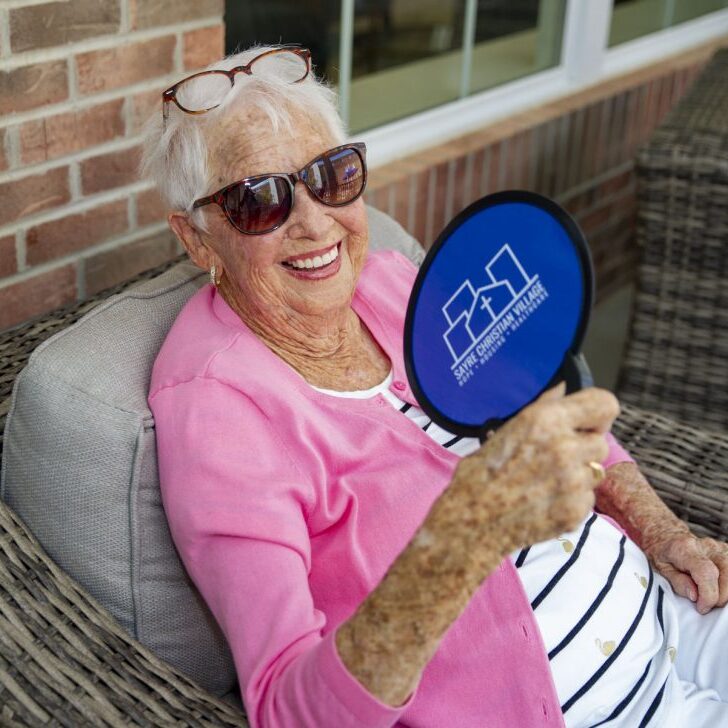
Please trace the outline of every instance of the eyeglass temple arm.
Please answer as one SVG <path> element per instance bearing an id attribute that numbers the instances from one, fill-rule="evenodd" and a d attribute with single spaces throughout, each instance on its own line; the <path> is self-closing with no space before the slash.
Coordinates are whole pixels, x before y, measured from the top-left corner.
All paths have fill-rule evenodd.
<path id="1" fill-rule="evenodd" d="M 215 194 L 202 198 L 198 199 L 193 203 L 192 208 L 195 209 L 206 205 L 215 203 L 220 204 L 220 193 L 215 193 Z"/>

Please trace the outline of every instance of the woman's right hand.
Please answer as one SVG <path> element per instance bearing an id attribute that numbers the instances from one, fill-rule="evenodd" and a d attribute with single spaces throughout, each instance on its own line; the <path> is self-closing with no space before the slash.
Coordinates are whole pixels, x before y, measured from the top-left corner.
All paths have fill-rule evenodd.
<path id="1" fill-rule="evenodd" d="M 509 553 L 519 547 L 543 541 L 577 526 L 594 503 L 594 488 L 599 484 L 589 461 L 601 462 L 607 454 L 605 436 L 619 410 L 615 397 L 605 390 L 588 389 L 566 397 L 561 386 L 549 391 L 507 423 L 474 453 L 459 462 L 449 487 L 435 501 L 424 522 L 383 579 L 337 632 L 337 650 L 353 676 L 382 702 L 400 706 L 411 693 L 445 633 L 466 606 L 475 590 Z"/>
<path id="2" fill-rule="evenodd" d="M 450 507 L 460 507 L 462 528 L 479 529 L 487 542 L 504 556 L 518 548 L 550 539 L 566 531 L 575 529 L 594 505 L 594 490 L 599 484 L 598 470 L 590 466 L 589 462 L 602 463 L 608 452 L 605 436 L 619 412 L 617 399 L 607 390 L 591 388 L 566 396 L 562 384 L 546 392 L 486 440 L 478 451 L 463 459 L 456 469 L 447 499 Z"/>

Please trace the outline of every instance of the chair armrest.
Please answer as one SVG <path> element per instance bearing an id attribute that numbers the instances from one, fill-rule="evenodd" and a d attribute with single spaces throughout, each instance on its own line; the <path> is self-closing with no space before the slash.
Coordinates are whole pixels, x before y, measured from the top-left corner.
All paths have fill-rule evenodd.
<path id="1" fill-rule="evenodd" d="M 622 413 L 614 424 L 613 433 L 633 456 L 643 472 L 658 493 L 672 510 L 690 525 L 695 534 L 728 540 L 728 436 L 718 433 L 705 431 L 690 425 L 681 424 L 661 415 L 622 403 Z"/>
<path id="2" fill-rule="evenodd" d="M 85 725 L 104 726 L 128 724 L 155 726 L 186 725 L 223 726 L 249 726 L 244 715 L 232 706 L 209 693 L 158 658 L 124 631 L 103 607 L 79 587 L 48 557 L 28 529 L 6 504 L 0 501 L 0 707 L 2 725 Z"/>

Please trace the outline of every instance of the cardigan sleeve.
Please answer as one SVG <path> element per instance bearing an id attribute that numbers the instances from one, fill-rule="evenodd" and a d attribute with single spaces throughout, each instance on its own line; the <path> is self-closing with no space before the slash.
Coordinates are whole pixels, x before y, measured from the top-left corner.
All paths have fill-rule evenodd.
<path id="1" fill-rule="evenodd" d="M 606 469 L 615 464 L 625 462 L 635 462 L 629 454 L 619 443 L 610 431 L 606 434 L 606 438 L 609 449 L 607 457 L 602 464 L 605 469 Z"/>
<path id="2" fill-rule="evenodd" d="M 313 602 L 308 580 L 312 556 L 305 513 L 313 505 L 314 491 L 305 474 L 301 473 L 266 416 L 244 393 L 216 379 L 199 377 L 158 390 L 149 399 L 155 418 L 162 499 L 174 542 L 187 570 L 223 630 L 232 651 L 246 709 L 252 728 L 289 728 L 293 726 L 378 728 L 395 725 L 415 696 L 395 709 L 374 698 L 347 670 L 336 651 L 334 630 L 325 631 L 326 618 Z"/>

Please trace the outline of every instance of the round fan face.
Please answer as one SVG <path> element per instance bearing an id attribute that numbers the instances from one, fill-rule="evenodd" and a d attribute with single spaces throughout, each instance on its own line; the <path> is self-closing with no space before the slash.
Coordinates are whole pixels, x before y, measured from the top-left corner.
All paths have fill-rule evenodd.
<path id="1" fill-rule="evenodd" d="M 577 354 L 588 322 L 593 295 L 593 271 L 587 244 L 575 221 L 553 201 L 533 193 L 517 191 L 492 194 L 470 205 L 448 225 L 428 253 L 416 279 L 407 312 L 404 347 L 406 367 L 411 386 L 424 410 L 441 426 L 460 435 L 482 435 L 518 412 L 547 388 L 567 376 L 572 354 Z"/>

